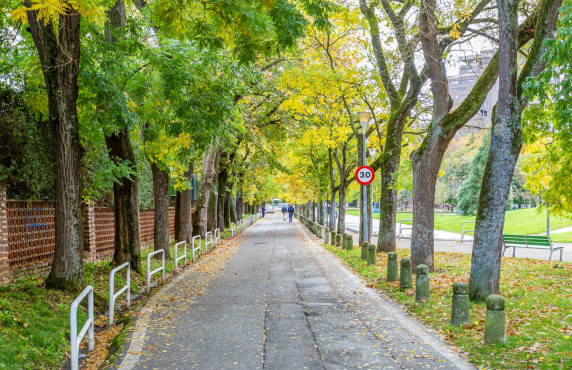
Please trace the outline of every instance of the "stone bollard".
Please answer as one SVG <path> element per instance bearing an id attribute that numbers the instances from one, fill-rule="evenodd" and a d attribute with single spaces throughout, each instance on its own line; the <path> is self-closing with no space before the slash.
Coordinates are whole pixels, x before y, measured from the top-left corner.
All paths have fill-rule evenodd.
<path id="1" fill-rule="evenodd" d="M 336 245 L 336 232 L 334 231 L 332 231 L 330 232 L 331 236 L 331 245 L 334 246 Z"/>
<path id="2" fill-rule="evenodd" d="M 368 242 L 365 241 L 361 243 L 361 260 L 366 261 L 367 261 L 368 251 Z"/>
<path id="3" fill-rule="evenodd" d="M 368 266 L 372 265 L 376 265 L 377 254 L 376 251 L 376 246 L 373 244 L 369 244 L 367 248 L 368 250 L 367 260 L 367 264 Z"/>
<path id="4" fill-rule="evenodd" d="M 342 247 L 342 235 L 340 234 L 336 234 L 336 246 L 341 247 Z"/>
<path id="5" fill-rule="evenodd" d="M 346 249 L 349 250 L 353 250 L 353 239 L 352 235 L 348 233 L 346 237 L 347 238 L 346 243 Z"/>
<path id="6" fill-rule="evenodd" d="M 417 275 L 416 276 L 416 297 L 415 295 L 416 302 L 421 302 L 421 301 L 430 299 L 430 286 L 429 273 L 429 269 L 427 265 L 422 264 L 417 266 L 416 271 Z"/>
<path id="7" fill-rule="evenodd" d="M 468 284 L 464 282 L 457 282 L 453 284 L 452 308 L 451 315 L 451 326 L 461 326 L 466 323 L 470 323 L 470 313 L 468 291 Z"/>
<path id="8" fill-rule="evenodd" d="M 499 343 L 506 343 L 505 311 L 504 313 L 505 306 L 505 302 L 503 297 L 499 295 L 489 295 L 486 300 L 486 307 L 487 307 L 485 319 L 484 344 Z"/>
<path id="9" fill-rule="evenodd" d="M 342 233 L 341 242 L 341 247 L 344 251 L 346 249 L 347 237 L 346 239 L 347 234 L 345 232 L 343 235 Z"/>
<path id="10" fill-rule="evenodd" d="M 329 230 L 325 230 L 324 237 L 324 243 L 327 245 L 329 245 L 331 240 L 331 234 Z"/>
<path id="11" fill-rule="evenodd" d="M 389 252 L 388 255 L 387 276 L 387 281 L 398 281 L 399 279 L 398 258 L 398 256 L 397 252 Z"/>
<path id="12" fill-rule="evenodd" d="M 400 264 L 401 265 L 400 270 L 400 289 L 408 289 L 412 288 L 412 275 L 411 262 L 410 258 L 402 258 Z"/>

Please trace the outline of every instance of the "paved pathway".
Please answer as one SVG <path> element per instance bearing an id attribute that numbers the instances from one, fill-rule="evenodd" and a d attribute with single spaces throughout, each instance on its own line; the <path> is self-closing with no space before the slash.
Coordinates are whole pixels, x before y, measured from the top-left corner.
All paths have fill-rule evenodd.
<path id="1" fill-rule="evenodd" d="M 115 368 L 204 369 L 351 369 L 380 368 L 424 369 L 429 368 L 473 368 L 431 332 L 365 284 L 348 270 L 329 252 L 318 246 L 298 221 L 284 223 L 280 215 L 271 215 L 252 226 L 239 237 L 243 240 L 236 246 L 223 246 L 197 264 L 186 269 L 148 300 L 115 364 Z"/>

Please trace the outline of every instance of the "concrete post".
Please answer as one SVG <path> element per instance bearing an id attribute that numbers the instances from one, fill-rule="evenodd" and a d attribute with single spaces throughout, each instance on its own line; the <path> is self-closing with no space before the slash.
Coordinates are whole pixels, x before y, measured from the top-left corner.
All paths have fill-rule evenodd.
<path id="1" fill-rule="evenodd" d="M 429 270 L 428 266 L 422 264 L 417 266 L 416 271 L 417 275 L 416 276 L 416 297 L 415 295 L 416 302 L 421 302 L 425 300 L 430 300 L 430 289 Z"/>
<path id="2" fill-rule="evenodd" d="M 361 243 L 361 260 L 366 261 L 367 261 L 368 253 L 368 243 L 364 241 L 364 242 Z"/>
<path id="3" fill-rule="evenodd" d="M 506 343 L 505 311 L 504 313 L 505 306 L 505 302 L 503 297 L 499 295 L 489 295 L 486 300 L 486 307 L 487 307 L 485 319 L 485 325 L 484 342 L 485 344 L 498 343 Z"/>
<path id="4" fill-rule="evenodd" d="M 330 231 L 331 237 L 331 245 L 334 246 L 336 245 L 336 232 L 334 231 Z"/>
<path id="5" fill-rule="evenodd" d="M 336 234 L 336 246 L 339 247 L 343 247 L 342 242 L 342 235 L 340 234 Z"/>
<path id="6" fill-rule="evenodd" d="M 452 308 L 451 315 L 451 326 L 461 326 L 466 323 L 470 323 L 470 313 L 468 291 L 468 284 L 464 282 L 457 282 L 453 284 Z"/>
<path id="7" fill-rule="evenodd" d="M 397 252 L 389 252 L 388 254 L 387 275 L 387 281 L 398 281 L 399 279 L 398 257 L 398 256 Z"/>
<path id="8" fill-rule="evenodd" d="M 324 234 L 324 243 L 328 245 L 330 245 L 331 235 L 331 234 L 327 229 Z"/>
<path id="9" fill-rule="evenodd" d="M 347 235 L 346 233 L 346 239 L 347 237 L 346 244 L 346 249 L 349 250 L 353 250 L 353 239 L 352 235 L 348 233 Z"/>
<path id="10" fill-rule="evenodd" d="M 413 287 L 412 282 L 412 275 L 411 262 L 410 258 L 402 258 L 400 264 L 401 265 L 400 270 L 400 289 L 409 289 Z"/>
<path id="11" fill-rule="evenodd" d="M 11 280 L 12 277 L 9 265 L 9 255 L 8 232 L 7 207 L 7 203 L 6 190 L 4 187 L 0 187 L 0 285 L 8 284 Z"/>
<path id="12" fill-rule="evenodd" d="M 376 265 L 377 254 L 376 249 L 376 245 L 373 244 L 369 244 L 368 247 L 368 252 L 367 261 L 368 266 L 372 265 Z"/>

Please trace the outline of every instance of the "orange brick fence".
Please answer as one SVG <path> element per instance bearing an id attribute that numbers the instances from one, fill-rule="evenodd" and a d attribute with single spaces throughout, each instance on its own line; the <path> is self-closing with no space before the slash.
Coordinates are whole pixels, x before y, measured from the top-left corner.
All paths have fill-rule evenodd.
<path id="1" fill-rule="evenodd" d="M 54 252 L 55 228 L 55 210 L 53 201 L 29 201 L 7 200 L 5 189 L 0 188 L 0 284 L 4 284 L 19 276 L 36 274 L 43 275 L 49 271 Z M 97 261 L 110 259 L 114 251 L 114 215 L 113 208 L 85 205 L 83 215 L 84 261 Z M 140 239 L 142 245 L 149 245 L 153 243 L 154 220 L 154 210 L 140 210 Z M 170 235 L 174 238 L 174 208 L 169 208 Z"/>

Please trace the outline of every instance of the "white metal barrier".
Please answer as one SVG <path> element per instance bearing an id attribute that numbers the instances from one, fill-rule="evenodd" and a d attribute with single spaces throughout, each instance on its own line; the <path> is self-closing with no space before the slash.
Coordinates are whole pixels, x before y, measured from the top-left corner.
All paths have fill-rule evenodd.
<path id="1" fill-rule="evenodd" d="M 91 352 L 94 348 L 94 294 L 93 287 L 90 285 L 86 287 L 72 303 L 70 309 L 70 336 L 71 358 L 71 369 L 75 370 L 79 369 L 79 346 L 87 331 L 89 344 L 88 348 Z M 88 318 L 79 333 L 77 331 L 77 316 L 78 306 L 85 297 L 88 296 Z"/>
<path id="2" fill-rule="evenodd" d="M 231 237 L 233 237 L 235 233 L 236 225 L 235 223 L 231 223 L 230 227 L 231 233 Z"/>
<path id="3" fill-rule="evenodd" d="M 117 297 L 126 291 L 126 307 L 130 307 L 130 262 L 125 262 L 125 263 L 115 268 L 110 272 L 109 285 L 109 323 L 110 327 L 113 323 L 115 306 L 115 301 Z M 126 284 L 116 293 L 114 293 L 115 287 L 114 288 L 115 273 L 124 268 L 126 268 Z"/>
<path id="4" fill-rule="evenodd" d="M 205 235 L 205 253 L 206 253 L 210 250 L 211 250 L 213 243 L 213 237 L 212 232 L 206 232 Z M 209 237 L 210 235 L 210 239 Z"/>
<path id="5" fill-rule="evenodd" d="M 219 246 L 221 241 L 220 230 L 219 228 L 218 228 L 214 230 L 214 246 L 217 247 Z"/>
<path id="6" fill-rule="evenodd" d="M 464 230 L 464 224 L 470 223 L 474 224 L 477 222 L 473 221 L 464 221 L 466 222 L 462 222 L 461 227 L 461 231 L 462 233 L 461 238 L 461 242 L 463 242 L 465 234 L 469 233 L 473 233 L 474 236 L 474 230 Z"/>
<path id="7" fill-rule="evenodd" d="M 184 259 L 184 264 L 188 263 L 187 262 L 187 245 L 186 241 L 182 241 L 175 244 L 174 253 L 174 271 L 177 271 L 178 263 L 179 260 Z M 184 254 L 179 257 L 178 256 L 178 246 L 181 246 L 179 245 L 184 245 Z"/>
<path id="8" fill-rule="evenodd" d="M 399 234 L 398 236 L 400 240 L 402 235 L 402 230 L 408 229 L 412 229 L 412 227 L 411 225 L 407 225 L 405 226 L 401 223 L 406 222 L 412 222 L 412 220 L 410 219 L 403 219 L 405 220 L 401 220 L 399 224 Z"/>
<path id="9" fill-rule="evenodd" d="M 202 239 L 201 235 L 197 235 L 197 236 L 192 237 L 192 246 L 191 244 L 192 252 L 192 261 L 196 260 L 195 253 L 198 250 L 200 257 L 201 249 L 201 239 Z M 197 240 L 198 238 L 198 247 L 195 248 L 195 240 Z"/>
<path id="10" fill-rule="evenodd" d="M 152 275 L 160 271 L 162 271 L 162 276 L 164 279 L 165 275 L 165 254 L 163 249 L 150 253 L 147 257 L 147 273 L 146 277 L 147 283 L 147 295 L 150 291 L 150 280 Z M 155 255 L 159 253 L 162 253 L 162 266 L 153 271 L 150 271 L 151 265 L 151 258 L 154 254 Z"/>

